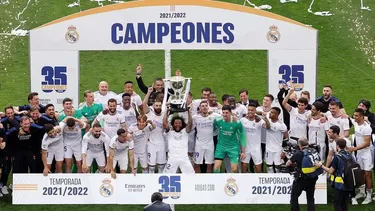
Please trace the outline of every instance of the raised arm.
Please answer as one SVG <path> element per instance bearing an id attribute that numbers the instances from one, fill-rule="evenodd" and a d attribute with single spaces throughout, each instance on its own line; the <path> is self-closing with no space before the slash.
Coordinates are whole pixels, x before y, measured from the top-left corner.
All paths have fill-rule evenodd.
<path id="1" fill-rule="evenodd" d="M 140 63 L 137 67 L 136 71 L 137 77 L 136 75 L 136 79 L 139 89 L 145 94 L 147 94 L 148 90 L 148 87 L 145 85 L 141 76 L 142 72 L 142 66 Z"/>
<path id="2" fill-rule="evenodd" d="M 148 91 L 143 100 L 142 106 L 143 104 L 143 110 L 144 114 L 150 113 L 149 112 L 150 110 L 148 104 L 149 98 L 152 92 L 153 92 L 153 88 L 152 87 L 148 88 Z"/>

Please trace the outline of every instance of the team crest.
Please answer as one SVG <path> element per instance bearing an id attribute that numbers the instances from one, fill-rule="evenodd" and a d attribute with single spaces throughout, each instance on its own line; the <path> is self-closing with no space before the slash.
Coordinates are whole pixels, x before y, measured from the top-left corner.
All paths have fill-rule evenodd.
<path id="1" fill-rule="evenodd" d="M 77 31 L 76 32 L 76 27 L 74 26 L 69 26 L 68 29 L 67 34 L 66 32 L 65 37 L 66 41 L 72 44 L 78 41 L 79 39 L 79 35 Z"/>
<path id="2" fill-rule="evenodd" d="M 225 193 L 229 196 L 235 196 L 238 192 L 238 187 L 236 183 L 235 184 L 236 180 L 233 178 L 229 178 L 228 180 L 227 178 L 227 183 L 224 188 Z"/>
<path id="3" fill-rule="evenodd" d="M 267 34 L 267 40 L 272 43 L 275 43 L 279 41 L 281 36 L 278 30 L 278 27 L 274 25 L 273 24 L 270 28 L 269 26 L 270 31 Z"/>
<path id="4" fill-rule="evenodd" d="M 113 195 L 114 189 L 112 185 L 111 184 L 111 180 L 109 179 L 105 179 L 102 181 L 103 183 L 100 187 L 100 194 L 104 197 L 111 197 L 109 196 Z"/>

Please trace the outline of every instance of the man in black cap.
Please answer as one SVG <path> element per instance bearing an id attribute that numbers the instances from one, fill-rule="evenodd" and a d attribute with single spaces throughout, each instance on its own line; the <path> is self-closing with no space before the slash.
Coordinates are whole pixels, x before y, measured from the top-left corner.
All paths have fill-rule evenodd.
<path id="1" fill-rule="evenodd" d="M 144 211 L 172 211 L 172 209 L 170 205 L 166 203 L 162 202 L 163 198 L 162 194 L 159 192 L 154 192 L 151 197 L 151 201 L 152 203 L 148 205 L 144 208 Z"/>

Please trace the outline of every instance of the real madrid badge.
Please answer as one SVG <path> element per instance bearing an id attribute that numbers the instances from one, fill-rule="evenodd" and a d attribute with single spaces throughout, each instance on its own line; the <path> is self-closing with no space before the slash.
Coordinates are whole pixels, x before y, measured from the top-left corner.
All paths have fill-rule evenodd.
<path id="1" fill-rule="evenodd" d="M 79 39 L 79 35 L 77 31 L 76 32 L 76 27 L 74 26 L 69 26 L 68 29 L 67 34 L 66 32 L 65 37 L 66 41 L 72 44 L 78 41 Z"/>
<path id="2" fill-rule="evenodd" d="M 270 31 L 267 34 L 267 40 L 272 43 L 275 43 L 279 41 L 281 36 L 278 30 L 278 27 L 274 25 L 273 25 L 269 27 Z"/>

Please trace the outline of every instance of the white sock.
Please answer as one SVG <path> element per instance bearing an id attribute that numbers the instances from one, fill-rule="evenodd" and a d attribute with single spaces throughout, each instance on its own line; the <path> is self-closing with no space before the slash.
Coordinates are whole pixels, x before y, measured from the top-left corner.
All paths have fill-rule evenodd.
<path id="1" fill-rule="evenodd" d="M 155 166 L 149 166 L 149 174 L 154 174 L 155 172 Z"/>
<path id="2" fill-rule="evenodd" d="M 267 167 L 267 173 L 274 173 L 273 167 L 271 166 L 269 167 Z"/>
<path id="3" fill-rule="evenodd" d="M 158 164 L 158 172 L 159 174 L 163 173 L 165 166 L 165 164 Z"/>
<path id="4" fill-rule="evenodd" d="M 367 189 L 366 191 L 367 195 L 367 198 L 371 198 L 372 197 L 373 189 Z"/>
<path id="5" fill-rule="evenodd" d="M 171 210 L 174 211 L 175 211 L 175 207 L 174 204 L 170 204 Z"/>
<path id="6" fill-rule="evenodd" d="M 359 187 L 359 192 L 363 194 L 366 194 L 365 189 L 365 185 L 363 185 Z"/>
<path id="7" fill-rule="evenodd" d="M 149 173 L 148 169 L 142 169 L 142 174 L 148 174 Z"/>

